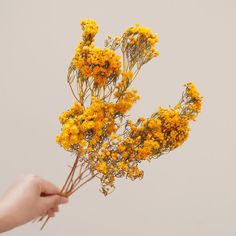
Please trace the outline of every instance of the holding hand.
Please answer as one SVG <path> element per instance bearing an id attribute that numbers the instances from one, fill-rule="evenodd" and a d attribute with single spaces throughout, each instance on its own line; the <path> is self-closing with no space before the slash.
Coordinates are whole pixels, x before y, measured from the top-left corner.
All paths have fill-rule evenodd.
<path id="1" fill-rule="evenodd" d="M 47 215 L 51 217 L 55 217 L 55 212 L 59 211 L 58 205 L 63 204 L 68 202 L 67 198 L 59 196 L 60 189 L 53 184 L 48 181 L 41 178 L 35 175 L 29 175 L 27 176 L 19 177 L 15 182 L 6 192 L 0 199 L 0 233 L 11 229 L 15 227 L 26 223 L 38 217 Z"/>

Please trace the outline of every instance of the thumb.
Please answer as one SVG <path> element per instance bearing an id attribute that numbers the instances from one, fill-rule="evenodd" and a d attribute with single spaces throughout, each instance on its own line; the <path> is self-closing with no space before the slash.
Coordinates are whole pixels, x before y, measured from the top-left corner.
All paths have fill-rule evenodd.
<path id="1" fill-rule="evenodd" d="M 58 206 L 60 204 L 64 204 L 68 202 L 68 198 L 57 195 L 50 195 L 52 196 L 42 197 L 41 198 L 41 203 L 43 206 L 44 210 L 46 210 L 46 211 L 51 208 Z"/>

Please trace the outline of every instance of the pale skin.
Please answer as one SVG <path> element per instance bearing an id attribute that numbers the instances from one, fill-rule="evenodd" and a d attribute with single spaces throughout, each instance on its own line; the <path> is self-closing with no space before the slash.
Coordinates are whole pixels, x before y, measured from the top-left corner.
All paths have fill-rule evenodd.
<path id="1" fill-rule="evenodd" d="M 64 204 L 68 202 L 68 198 L 63 197 L 59 196 L 60 190 L 59 188 L 50 182 L 38 176 L 30 174 L 32 175 L 22 176 L 18 177 L 12 185 L 8 189 L 0 199 L 0 233 L 7 231 L 19 226 L 27 223 L 38 217 L 47 215 L 51 217 L 55 217 L 55 213 L 59 211 L 59 205 Z"/>

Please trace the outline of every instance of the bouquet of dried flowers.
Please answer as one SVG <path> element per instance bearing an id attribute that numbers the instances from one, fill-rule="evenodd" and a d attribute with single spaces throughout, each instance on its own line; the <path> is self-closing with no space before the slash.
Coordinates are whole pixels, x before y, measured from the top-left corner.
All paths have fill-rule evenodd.
<path id="1" fill-rule="evenodd" d="M 155 48 L 158 38 L 157 34 L 152 33 L 151 29 L 137 24 L 126 29 L 121 37 L 113 37 L 109 35 L 105 41 L 105 46 L 102 50 L 94 45 L 94 38 L 98 31 L 98 26 L 95 20 L 87 19 L 81 21 L 82 31 L 82 39 L 76 48 L 74 56 L 69 67 L 67 80 L 75 100 L 72 106 L 58 117 L 62 126 L 61 131 L 56 138 L 56 142 L 67 151 L 73 153 L 75 157 L 73 165 L 61 191 L 61 195 L 68 197 L 92 179 L 97 178 L 101 183 L 100 190 L 105 196 L 115 190 L 115 179 L 124 177 L 133 180 L 143 178 L 144 172 L 139 168 L 139 164 L 144 161 L 150 161 L 159 157 L 182 145 L 188 137 L 190 129 L 189 122 L 194 121 L 201 109 L 203 100 L 193 82 L 184 83 L 185 89 L 177 105 L 167 108 L 159 107 L 149 118 L 141 117 L 135 121 L 128 119 L 127 113 L 140 97 L 135 89 L 129 87 L 137 76 L 142 66 L 155 57 L 159 56 L 159 52 Z M 41 229 L 45 226 L 49 216 L 44 223 Z M 121 56 L 116 52 L 120 48 Z"/>

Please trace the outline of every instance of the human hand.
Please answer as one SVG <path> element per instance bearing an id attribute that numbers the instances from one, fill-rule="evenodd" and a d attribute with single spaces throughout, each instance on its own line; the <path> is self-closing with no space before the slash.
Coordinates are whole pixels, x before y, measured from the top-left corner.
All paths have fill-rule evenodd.
<path id="1" fill-rule="evenodd" d="M 55 212 L 59 211 L 58 205 L 63 204 L 68 202 L 68 198 L 62 197 L 58 195 L 60 193 L 60 189 L 53 184 L 48 181 L 43 179 L 38 176 L 34 175 L 28 175 L 26 176 L 22 176 L 18 178 L 0 199 L 0 233 L 9 230 L 18 226 L 26 223 L 38 217 L 47 215 L 51 217 L 55 217 Z"/>

